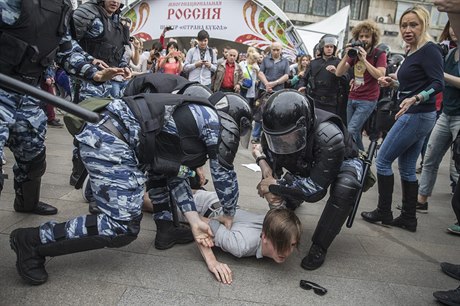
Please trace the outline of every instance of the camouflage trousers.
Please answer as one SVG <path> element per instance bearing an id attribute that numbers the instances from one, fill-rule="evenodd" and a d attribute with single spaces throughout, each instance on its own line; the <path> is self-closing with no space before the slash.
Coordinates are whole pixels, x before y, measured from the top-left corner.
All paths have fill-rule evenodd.
<path id="1" fill-rule="evenodd" d="M 95 201 L 102 213 L 98 215 L 98 234 L 113 237 L 127 232 L 126 222 L 134 219 L 140 215 L 143 201 L 145 177 L 144 172 L 139 169 L 139 165 L 134 150 L 125 142 L 99 128 L 99 125 L 105 122 L 106 118 L 97 124 L 88 124 L 83 131 L 76 137 L 79 142 L 81 157 L 89 175 Z M 85 225 L 87 215 L 82 215 L 66 222 L 66 239 L 80 238 L 88 235 Z M 40 236 L 42 243 L 55 242 L 53 229 L 56 222 L 48 222 L 40 226 Z"/>
<path id="2" fill-rule="evenodd" d="M 6 144 L 14 155 L 16 162 L 13 167 L 15 180 L 22 183 L 28 179 L 29 168 L 29 162 L 35 158 L 45 150 L 45 146 L 46 124 L 47 118 L 40 106 L 40 102 L 34 98 L 10 92 L 0 89 L 0 156 L 2 156 Z"/>

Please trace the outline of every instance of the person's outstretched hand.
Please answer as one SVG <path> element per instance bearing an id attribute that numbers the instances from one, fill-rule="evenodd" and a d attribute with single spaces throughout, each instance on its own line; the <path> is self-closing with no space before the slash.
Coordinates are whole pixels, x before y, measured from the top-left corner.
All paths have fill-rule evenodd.
<path id="1" fill-rule="evenodd" d="M 118 75 L 125 76 L 125 69 L 123 68 L 105 68 L 105 69 L 98 71 L 97 71 L 93 77 L 93 80 L 97 82 L 105 82 L 112 79 L 114 77 Z"/>
<path id="2" fill-rule="evenodd" d="M 227 264 L 222 263 L 216 260 L 216 261 L 209 263 L 208 266 L 209 271 L 214 274 L 217 280 L 225 284 L 231 284 L 232 282 L 233 273 L 230 269 Z"/>

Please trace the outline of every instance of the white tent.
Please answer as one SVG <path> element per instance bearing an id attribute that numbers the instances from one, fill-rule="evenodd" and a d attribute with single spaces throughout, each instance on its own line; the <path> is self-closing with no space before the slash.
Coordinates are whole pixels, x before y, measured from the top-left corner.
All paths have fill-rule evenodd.
<path id="1" fill-rule="evenodd" d="M 338 36 L 339 44 L 338 48 L 341 49 L 343 46 L 344 39 L 346 34 L 348 30 L 348 21 L 350 10 L 350 6 L 346 6 L 339 11 L 335 14 L 319 22 L 302 27 L 296 27 L 297 32 L 300 36 L 307 49 L 310 54 L 313 54 L 313 50 L 314 46 L 318 43 L 322 36 L 326 34 L 330 34 Z"/>

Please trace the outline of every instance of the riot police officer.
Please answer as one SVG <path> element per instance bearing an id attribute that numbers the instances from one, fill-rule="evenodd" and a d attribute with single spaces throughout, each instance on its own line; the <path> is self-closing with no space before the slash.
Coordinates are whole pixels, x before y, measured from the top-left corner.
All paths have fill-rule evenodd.
<path id="1" fill-rule="evenodd" d="M 99 71 L 97 67 L 90 64 L 87 59 L 87 55 L 77 44 L 73 44 L 68 30 L 68 19 L 71 8 L 70 0 L 57 0 L 52 3 L 45 1 L 26 1 L 16 0 L 10 1 L 0 0 L 0 72 L 21 81 L 35 86 L 39 84 L 44 70 L 56 60 L 69 73 L 96 82 L 103 82 L 124 71 L 117 69 L 107 69 Z M 18 212 L 29 212 L 44 215 L 57 214 L 57 208 L 39 201 L 40 195 L 41 178 L 46 169 L 46 149 L 44 144 L 47 118 L 41 109 L 38 100 L 7 89 L 0 84 L 0 157 L 7 143 L 14 155 L 16 163 L 13 168 L 14 174 L 14 187 L 16 195 L 13 208 Z M 3 188 L 3 176 L 0 176 L 0 193 Z"/>
<path id="2" fill-rule="evenodd" d="M 238 195 L 238 186 L 232 164 L 238 146 L 239 134 L 238 126 L 230 115 L 217 111 L 211 103 L 206 99 L 183 95 L 157 94 L 141 94 L 121 99 L 115 99 L 107 105 L 98 124 L 87 124 L 77 138 L 80 144 L 80 154 L 91 179 L 90 181 L 96 202 L 102 214 L 81 216 L 63 223 L 47 222 L 36 228 L 23 228 L 14 230 L 10 236 L 10 243 L 17 256 L 17 271 L 27 283 L 38 285 L 47 281 L 48 275 L 44 267 L 45 256 L 54 256 L 107 247 L 120 247 L 128 244 L 137 238 L 142 217 L 141 209 L 144 193 L 145 171 L 162 176 L 167 188 L 162 191 L 171 195 L 171 201 L 175 201 L 189 222 L 195 239 L 201 245 L 209 248 L 213 245 L 209 226 L 199 218 L 194 205 L 192 194 L 187 178 L 191 173 L 190 169 L 201 166 L 208 160 L 215 189 L 224 211 L 221 221 L 230 226 L 235 212 Z"/>
<path id="3" fill-rule="evenodd" d="M 319 46 L 320 57 L 312 60 L 304 76 L 300 81 L 300 85 L 299 91 L 306 91 L 306 93 L 312 97 L 316 108 L 331 112 L 340 116 L 340 110 L 345 110 L 345 107 L 339 108 L 339 96 L 341 93 L 341 89 L 345 87 L 347 80 L 347 75 L 339 77 L 335 76 L 336 68 L 340 61 L 340 59 L 335 56 L 337 49 L 338 42 L 337 37 L 329 34 L 327 34 L 320 39 Z"/>
<path id="4" fill-rule="evenodd" d="M 358 151 L 352 139 L 348 134 L 341 121 L 336 115 L 317 109 L 313 109 L 312 101 L 297 91 L 289 90 L 283 90 L 272 95 L 268 101 L 263 117 L 263 126 L 264 136 L 260 147 L 254 147 L 253 154 L 262 170 L 263 177 L 257 188 L 260 196 L 265 197 L 271 206 L 283 205 L 290 209 L 295 209 L 303 202 L 316 202 L 322 199 L 330 187 L 330 195 L 312 238 L 313 243 L 307 255 L 302 261 L 301 266 L 306 269 L 311 270 L 317 269 L 323 264 L 328 249 L 333 240 L 340 231 L 351 210 L 361 186 L 362 163 L 358 156 Z"/>

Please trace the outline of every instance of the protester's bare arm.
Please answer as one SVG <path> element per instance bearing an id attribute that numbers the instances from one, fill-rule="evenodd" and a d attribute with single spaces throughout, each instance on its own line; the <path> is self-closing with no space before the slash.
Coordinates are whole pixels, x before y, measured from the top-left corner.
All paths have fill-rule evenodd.
<path id="1" fill-rule="evenodd" d="M 190 225 L 192 232 L 196 242 L 201 245 L 209 248 L 215 246 L 212 239 L 213 235 L 211 230 L 208 224 L 201 220 L 200 217 L 196 211 L 189 211 L 184 213 L 185 216 Z"/>
<path id="2" fill-rule="evenodd" d="M 209 271 L 216 277 L 217 281 L 221 282 L 225 284 L 231 284 L 233 275 L 230 269 L 227 264 L 222 263 L 217 260 L 211 248 L 205 247 L 198 243 L 197 245 L 203 258 L 205 261 Z"/>
<path id="3" fill-rule="evenodd" d="M 459 14 L 460 12 L 460 0 L 434 0 L 434 4 L 440 12 L 454 13 Z"/>
<path id="4" fill-rule="evenodd" d="M 457 77 L 447 73 L 444 73 L 444 78 L 447 83 L 457 88 L 460 88 L 460 77 Z"/>

